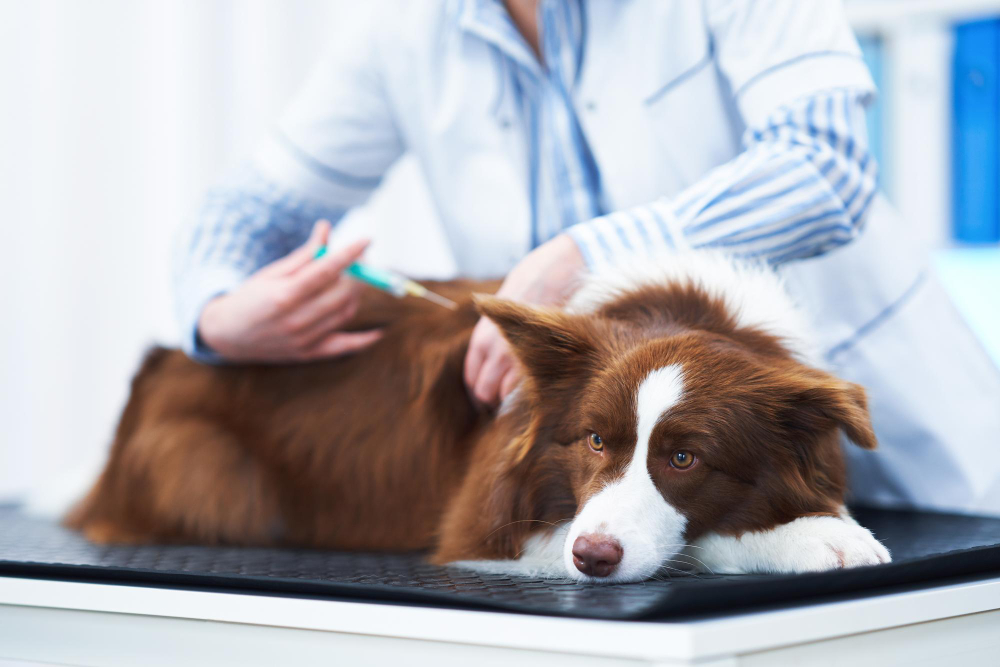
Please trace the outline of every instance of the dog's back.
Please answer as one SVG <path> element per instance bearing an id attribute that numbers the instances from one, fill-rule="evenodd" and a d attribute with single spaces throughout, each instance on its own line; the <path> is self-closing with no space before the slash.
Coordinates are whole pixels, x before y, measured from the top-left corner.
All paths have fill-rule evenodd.
<path id="1" fill-rule="evenodd" d="M 236 366 L 206 366 L 189 360 L 180 350 L 152 349 L 137 375 L 104 471 L 91 493 L 68 515 L 67 524 L 99 542 L 187 542 L 256 545 L 293 544 L 344 549 L 417 549 L 431 546 L 443 506 L 462 474 L 467 442 L 484 421 L 468 399 L 462 380 L 463 357 L 477 316 L 469 298 L 474 291 L 494 291 L 496 283 L 451 282 L 434 288 L 459 302 L 456 312 L 414 300 L 398 300 L 373 291 L 367 292 L 350 329 L 382 328 L 386 334 L 377 344 L 357 355 L 311 364 Z"/>

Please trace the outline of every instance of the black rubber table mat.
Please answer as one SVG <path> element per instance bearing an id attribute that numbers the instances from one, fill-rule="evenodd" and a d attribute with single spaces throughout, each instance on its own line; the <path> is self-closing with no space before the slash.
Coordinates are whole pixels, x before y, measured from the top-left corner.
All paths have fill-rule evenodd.
<path id="1" fill-rule="evenodd" d="M 98 546 L 52 523 L 27 517 L 12 509 L 0 509 L 0 575 L 70 580 L 235 590 L 250 593 L 302 594 L 329 597 L 496 609 L 532 613 L 601 618 L 657 618 L 705 612 L 733 612 L 753 607 L 848 593 L 868 594 L 890 586 L 938 581 L 957 576 L 1000 571 L 1000 519 L 938 514 L 859 509 L 854 514 L 894 553 L 892 564 L 823 573 L 794 575 L 757 575 L 665 574 L 656 580 L 624 585 L 590 585 L 567 581 L 482 574 L 456 567 L 429 566 L 419 555 L 342 553 L 302 550 L 184 546 Z"/>

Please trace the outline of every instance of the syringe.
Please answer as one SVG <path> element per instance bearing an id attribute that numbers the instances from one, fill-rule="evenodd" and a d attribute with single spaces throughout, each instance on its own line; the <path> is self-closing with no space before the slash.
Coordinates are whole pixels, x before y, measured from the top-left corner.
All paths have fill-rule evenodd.
<path id="1" fill-rule="evenodd" d="M 457 304 L 453 301 L 429 290 L 422 285 L 395 272 L 366 265 L 355 261 L 345 269 L 345 273 L 353 278 L 379 289 L 390 293 L 398 297 L 409 295 L 422 298 L 442 306 L 453 310 L 457 308 Z M 327 246 L 322 246 L 313 257 L 318 259 L 326 254 Z"/>

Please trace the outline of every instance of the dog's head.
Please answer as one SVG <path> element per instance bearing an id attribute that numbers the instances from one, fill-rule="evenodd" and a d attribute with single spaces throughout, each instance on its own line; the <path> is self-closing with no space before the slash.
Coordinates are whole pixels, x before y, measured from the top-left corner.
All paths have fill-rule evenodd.
<path id="1" fill-rule="evenodd" d="M 577 507 L 562 553 L 569 576 L 590 581 L 636 581 L 653 575 L 684 550 L 685 546 L 707 532 L 733 534 L 766 529 L 804 515 L 836 513 L 842 503 L 845 483 L 839 431 L 864 449 L 876 447 L 863 389 L 797 361 L 776 337 L 721 321 L 706 327 L 670 324 L 669 319 L 650 318 L 648 307 L 624 314 L 605 309 L 585 315 L 529 307 L 493 298 L 479 298 L 479 309 L 499 326 L 526 370 L 517 399 L 531 406 L 531 448 L 564 447 Z"/>

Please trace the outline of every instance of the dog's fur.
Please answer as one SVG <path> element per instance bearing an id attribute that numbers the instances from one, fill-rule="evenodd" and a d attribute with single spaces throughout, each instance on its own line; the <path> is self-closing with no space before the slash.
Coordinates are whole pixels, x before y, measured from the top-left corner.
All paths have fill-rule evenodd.
<path id="1" fill-rule="evenodd" d="M 428 550 L 433 562 L 476 561 L 475 567 L 573 576 L 582 580 L 627 581 L 650 577 L 680 554 L 689 553 L 700 566 L 717 571 L 802 571 L 887 562 L 887 551 L 842 510 L 845 479 L 839 433 L 865 449 L 876 446 L 862 389 L 809 365 L 807 341 L 796 311 L 770 271 L 737 267 L 725 260 L 695 255 L 668 260 L 666 269 L 591 281 L 565 311 L 529 307 L 472 293 L 495 291 L 496 283 L 448 282 L 431 287 L 461 304 L 456 311 L 368 291 L 350 329 L 385 328 L 382 340 L 358 355 L 307 365 L 204 366 L 175 350 L 153 349 L 137 375 L 104 472 L 88 496 L 67 516 L 67 523 L 97 542 L 289 545 L 348 550 Z M 480 312 L 498 324 L 526 370 L 524 380 L 495 417 L 481 413 L 468 398 L 462 376 L 464 354 Z M 610 571 L 583 567 L 580 549 L 587 540 L 618 552 Z M 695 462 L 684 470 L 671 462 L 680 451 Z M 599 434 L 602 447 L 595 451 L 591 434 Z"/>

